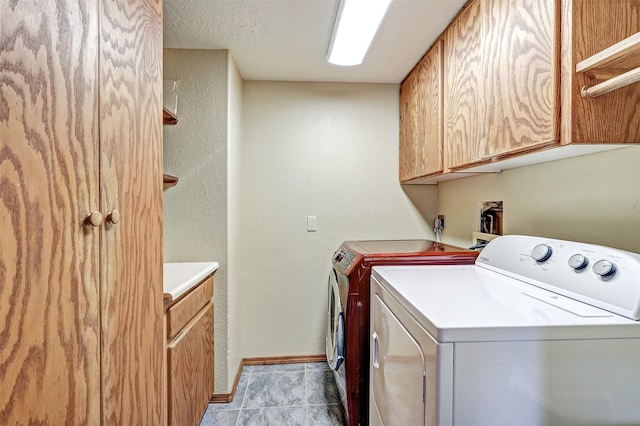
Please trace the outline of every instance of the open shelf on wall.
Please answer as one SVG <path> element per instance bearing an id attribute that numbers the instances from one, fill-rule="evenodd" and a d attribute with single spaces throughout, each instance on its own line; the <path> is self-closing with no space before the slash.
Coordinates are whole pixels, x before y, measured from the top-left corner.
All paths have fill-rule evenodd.
<path id="1" fill-rule="evenodd" d="M 178 177 L 166 174 L 163 174 L 163 190 L 165 190 L 178 184 Z"/>
<path id="2" fill-rule="evenodd" d="M 589 78 L 602 81 L 594 85 L 584 87 L 581 93 L 583 97 L 590 98 L 594 98 L 609 92 L 640 81 L 640 33 L 637 33 L 611 46 L 580 62 L 576 66 L 576 73 L 584 73 Z"/>
<path id="3" fill-rule="evenodd" d="M 167 108 L 163 107 L 163 125 L 174 125 L 178 123 L 178 119 L 176 115 L 169 110 Z"/>
<path id="4" fill-rule="evenodd" d="M 171 112 L 170 110 L 163 106 L 163 125 L 174 125 L 178 123 L 178 119 L 176 115 Z M 165 190 L 178 184 L 178 177 L 166 174 L 163 174 L 163 190 Z"/>

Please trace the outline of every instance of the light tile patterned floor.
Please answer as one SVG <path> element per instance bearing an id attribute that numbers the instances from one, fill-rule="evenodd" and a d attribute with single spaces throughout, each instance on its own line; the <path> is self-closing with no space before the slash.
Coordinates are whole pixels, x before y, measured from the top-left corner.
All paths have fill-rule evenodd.
<path id="1" fill-rule="evenodd" d="M 299 426 L 342 426 L 344 423 L 341 406 L 333 375 L 325 362 L 307 363 L 255 366 L 244 366 L 234 400 L 226 404 L 210 404 L 201 421 L 200 426 L 278 426 L 284 425 Z"/>

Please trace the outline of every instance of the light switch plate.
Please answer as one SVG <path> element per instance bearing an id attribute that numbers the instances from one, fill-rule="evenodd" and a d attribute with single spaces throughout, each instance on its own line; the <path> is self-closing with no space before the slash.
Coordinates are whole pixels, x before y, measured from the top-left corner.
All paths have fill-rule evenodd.
<path id="1" fill-rule="evenodd" d="M 307 216 L 307 232 L 316 232 L 317 230 L 317 216 Z"/>

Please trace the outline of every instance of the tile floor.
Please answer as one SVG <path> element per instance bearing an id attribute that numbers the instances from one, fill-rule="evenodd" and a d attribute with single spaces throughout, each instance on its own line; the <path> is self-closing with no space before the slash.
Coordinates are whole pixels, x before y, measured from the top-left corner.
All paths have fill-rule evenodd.
<path id="1" fill-rule="evenodd" d="M 243 368 L 234 400 L 225 404 L 210 404 L 201 421 L 200 426 L 279 426 L 283 425 L 300 426 L 342 426 L 344 423 L 341 406 L 333 375 L 325 362 L 307 363 L 255 366 L 247 366 Z"/>

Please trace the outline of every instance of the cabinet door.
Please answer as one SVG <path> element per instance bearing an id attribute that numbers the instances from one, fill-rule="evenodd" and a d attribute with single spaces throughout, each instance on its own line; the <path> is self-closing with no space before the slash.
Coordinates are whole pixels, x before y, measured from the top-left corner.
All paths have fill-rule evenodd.
<path id="1" fill-rule="evenodd" d="M 556 0 L 485 0 L 482 4 L 482 15 L 486 22 L 483 38 L 483 100 L 485 104 L 481 140 L 485 141 L 483 157 L 522 151 L 536 146 L 555 143 L 559 140 L 558 126 L 559 112 L 558 6 Z"/>
<path id="2" fill-rule="evenodd" d="M 214 388 L 214 373 L 213 369 L 214 353 L 213 328 L 213 305 L 210 301 L 194 318 L 174 340 L 169 346 L 167 362 L 168 367 L 169 411 L 168 417 L 170 425 L 183 426 L 198 425 L 206 409 Z"/>
<path id="3" fill-rule="evenodd" d="M 120 220 L 115 225 L 107 219 L 103 229 L 101 257 L 102 267 L 101 299 L 102 311 L 102 357 L 104 420 L 105 424 L 154 425 L 162 423 L 162 361 L 163 357 L 162 228 L 162 125 L 161 121 L 162 99 L 162 2 L 158 0 L 110 0 L 101 2 L 102 12 L 100 31 L 100 117 L 101 209 L 106 216 L 115 209 L 120 211 Z"/>
<path id="4" fill-rule="evenodd" d="M 437 41 L 409 75 L 402 85 L 400 95 L 400 180 L 404 182 L 415 178 L 442 172 L 442 115 L 442 41 Z"/>
<path id="5" fill-rule="evenodd" d="M 445 33 L 445 61 L 444 65 L 445 85 L 444 113 L 445 121 L 445 169 L 458 167 L 475 162 L 481 159 L 483 150 L 480 137 L 480 126 L 482 114 L 480 98 L 482 69 L 481 62 L 482 40 L 482 24 L 480 3 L 476 0 L 471 2 L 467 8 L 458 18 Z"/>
<path id="6" fill-rule="evenodd" d="M 371 340 L 370 387 L 371 421 L 372 425 L 425 425 L 425 353 L 416 338 L 398 319 L 399 312 L 392 312 L 376 291 L 372 299 L 371 314 Z M 431 413 L 430 418 L 435 418 L 435 413 Z"/>
<path id="7" fill-rule="evenodd" d="M 416 141 L 421 139 L 421 135 L 419 129 L 421 123 L 419 123 L 420 117 L 416 112 L 418 105 L 416 98 L 418 97 L 417 89 L 419 82 L 419 75 L 420 67 L 419 63 L 405 79 L 400 87 L 399 106 L 400 134 L 399 137 L 399 177 L 401 182 L 407 181 L 416 177 L 416 164 L 417 160 L 416 145 Z"/>
<path id="8" fill-rule="evenodd" d="M 0 424 L 96 425 L 100 423 L 99 304 L 98 281 L 99 229 L 83 225 L 88 212 L 99 209 L 97 131 L 97 29 L 97 2 L 41 0 L 36 6 L 30 1 L 0 0 L 0 192 Z"/>

